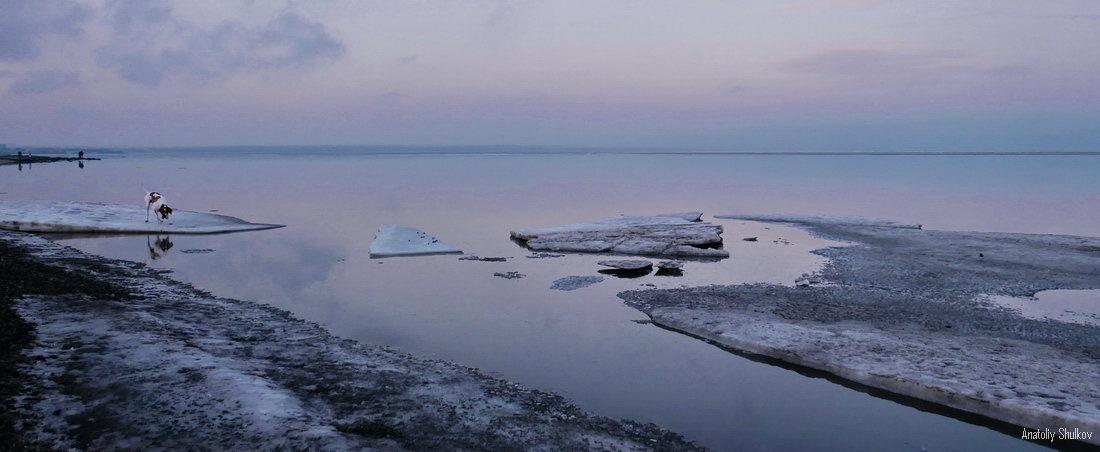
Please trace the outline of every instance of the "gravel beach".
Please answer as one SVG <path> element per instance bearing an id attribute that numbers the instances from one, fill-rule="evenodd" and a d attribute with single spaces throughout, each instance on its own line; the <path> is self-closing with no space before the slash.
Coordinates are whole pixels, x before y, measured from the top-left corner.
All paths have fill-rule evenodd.
<path id="1" fill-rule="evenodd" d="M 486 449 L 507 450 L 697 450 L 695 445 L 654 425 L 602 417 L 583 412 L 560 396 L 526 388 L 453 363 L 418 358 L 389 348 L 372 346 L 334 337 L 318 325 L 295 319 L 287 312 L 257 303 L 219 298 L 172 279 L 141 264 L 95 257 L 30 234 L 0 232 L 0 331 L 3 347 L 0 351 L 0 444 L 11 449 L 176 449 L 209 450 L 274 449 L 360 450 L 368 447 L 394 450 Z"/>

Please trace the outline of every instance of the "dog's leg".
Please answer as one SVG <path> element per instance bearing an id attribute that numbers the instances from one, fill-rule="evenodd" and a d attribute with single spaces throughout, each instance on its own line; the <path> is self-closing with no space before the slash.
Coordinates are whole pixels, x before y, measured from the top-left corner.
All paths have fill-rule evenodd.
<path id="1" fill-rule="evenodd" d="M 147 203 L 147 209 L 146 211 L 147 215 L 145 221 L 147 224 L 149 221 L 149 213 L 151 205 L 152 204 Z"/>

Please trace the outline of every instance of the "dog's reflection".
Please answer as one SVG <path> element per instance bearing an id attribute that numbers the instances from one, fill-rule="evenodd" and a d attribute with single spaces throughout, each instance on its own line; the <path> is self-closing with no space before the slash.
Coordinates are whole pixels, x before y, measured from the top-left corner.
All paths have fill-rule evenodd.
<path id="1" fill-rule="evenodd" d="M 150 256 L 150 258 L 154 260 L 159 259 L 170 249 L 174 246 L 174 245 L 169 236 L 164 236 L 163 238 L 158 234 L 154 240 L 152 235 L 147 235 L 147 245 Z"/>

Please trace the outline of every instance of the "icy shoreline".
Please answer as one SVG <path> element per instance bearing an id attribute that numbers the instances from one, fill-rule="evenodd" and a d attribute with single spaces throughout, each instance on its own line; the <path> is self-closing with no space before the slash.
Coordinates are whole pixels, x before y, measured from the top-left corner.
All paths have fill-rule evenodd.
<path id="1" fill-rule="evenodd" d="M 6 230 L 28 232 L 144 233 L 206 234 L 260 230 L 280 228 L 284 225 L 253 223 L 231 216 L 188 211 L 177 209 L 167 221 L 157 220 L 154 212 L 151 216 L 142 206 L 68 201 L 18 201 L 0 200 L 0 229 Z"/>
<path id="2" fill-rule="evenodd" d="M 678 435 L 649 424 L 610 419 L 583 412 L 558 395 L 529 389 L 453 363 L 417 358 L 392 349 L 335 338 L 318 325 L 293 318 L 289 313 L 263 304 L 219 298 L 169 278 L 140 264 L 92 256 L 32 235 L 0 231 L 0 243 L 26 251 L 30 260 L 61 271 L 50 278 L 78 275 L 121 289 L 113 295 L 92 295 L 82 290 L 50 295 L 28 292 L 14 303 L 19 315 L 36 326 L 36 340 L 24 351 L 27 388 L 15 401 L 24 442 L 56 449 L 152 448 L 361 450 L 367 448 L 428 450 L 451 449 L 530 449 L 691 450 L 697 448 Z"/>
<path id="3" fill-rule="evenodd" d="M 1076 428 L 1095 433 L 1083 442 L 1100 443 L 1100 327 L 1024 318 L 988 303 L 986 295 L 1028 296 L 1045 289 L 1100 289 L 1100 238 L 1042 235 L 932 231 L 895 223 L 840 220 L 802 216 L 731 216 L 723 217 L 793 224 L 823 238 L 855 243 L 851 246 L 815 251 L 831 260 L 818 276 L 825 284 L 797 287 L 760 284 L 626 292 L 618 294 L 629 305 L 648 314 L 656 324 L 743 351 L 826 372 L 851 381 L 1034 429 Z"/>

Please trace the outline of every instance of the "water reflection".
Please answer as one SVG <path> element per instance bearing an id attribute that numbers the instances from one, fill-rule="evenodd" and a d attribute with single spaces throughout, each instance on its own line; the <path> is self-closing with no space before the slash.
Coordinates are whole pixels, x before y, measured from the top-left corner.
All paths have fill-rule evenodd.
<path id="1" fill-rule="evenodd" d="M 673 329 L 646 320 L 635 323 L 654 326 L 671 333 L 687 336 L 709 344 L 728 353 L 756 362 L 785 369 L 807 378 L 824 380 L 867 395 L 890 401 L 924 412 L 947 417 L 978 426 L 984 427 L 1010 437 L 1019 438 L 1021 427 L 1015 424 L 912 397 L 895 393 L 848 380 L 827 372 L 802 366 L 764 355 L 754 354 L 731 348 L 696 335 Z M 1095 446 L 1073 441 L 1061 441 L 1055 445 L 1059 450 L 1074 451 L 1095 451 Z M 1018 449 L 1042 449 L 1051 445 L 1047 444 L 1017 443 Z M 891 449 L 906 450 L 911 448 L 895 444 Z M 918 450 L 931 450 L 925 446 Z"/>
<path id="2" fill-rule="evenodd" d="M 838 244 L 817 239 L 800 230 L 733 220 L 712 220 L 722 225 L 730 258 L 719 261 L 686 261 L 680 278 L 651 273 L 635 278 L 609 278 L 600 284 L 572 292 L 547 290 L 555 279 L 573 275 L 598 276 L 603 256 L 569 254 L 547 259 L 527 259 L 510 239 L 509 230 L 590 221 L 622 214 L 643 215 L 698 209 L 708 214 L 801 212 L 875 216 L 926 224 L 930 228 L 1099 234 L 1100 158 L 1075 158 L 1053 161 L 1032 157 L 1009 161 L 971 158 L 712 156 L 355 156 L 246 158 L 232 155 L 204 158 L 127 155 L 76 172 L 71 166 L 42 166 L 31 175 L 2 174 L 6 198 L 133 203 L 134 187 L 151 186 L 182 195 L 175 198 L 186 210 L 218 210 L 240 218 L 289 227 L 260 233 L 211 236 L 171 236 L 174 252 L 157 249 L 156 237 L 73 238 L 65 243 L 96 254 L 144 262 L 217 295 L 268 303 L 323 325 L 339 336 L 396 347 L 415 354 L 459 362 L 536 388 L 557 392 L 600 414 L 657 423 L 719 450 L 851 450 L 855 449 L 1020 450 L 1034 446 L 987 429 L 985 422 L 930 414 L 783 367 L 740 358 L 695 339 L 633 322 L 645 316 L 621 303 L 616 294 L 622 290 L 761 281 L 788 285 L 822 263 L 810 250 Z M 474 262 L 443 256 L 374 261 L 367 258 L 371 235 L 382 224 L 413 224 L 474 255 L 509 257 L 505 262 Z M 667 180 L 669 174 L 686 175 L 663 185 L 661 192 L 639 193 L 638 181 Z M 152 176 L 140 167 L 178 168 Z M 356 209 L 347 212 L 339 201 L 355 198 Z M 494 275 L 510 272 L 527 276 L 510 280 Z M 190 249 L 217 249 L 218 253 L 183 253 Z M 150 245 L 163 257 L 151 258 Z M 266 203 L 241 202 L 258 197 Z"/>
<path id="3" fill-rule="evenodd" d="M 657 276 L 663 276 L 678 277 L 683 276 L 683 270 L 680 268 L 658 268 L 655 274 Z"/>
<path id="4" fill-rule="evenodd" d="M 1025 318 L 1040 319 L 1049 319 L 1065 322 L 1100 326 L 1100 290 L 1048 290 L 1036 293 L 1034 297 L 1028 298 L 1022 298 L 1003 296 L 992 297 L 992 302 L 1016 311 Z"/>
<path id="5" fill-rule="evenodd" d="M 630 279 L 639 278 L 649 274 L 653 271 L 651 267 L 647 267 L 643 269 L 609 269 L 599 270 L 598 273 L 619 278 Z"/>
<path id="6" fill-rule="evenodd" d="M 158 234 L 154 240 L 152 234 L 145 237 L 150 259 L 156 260 L 161 258 L 168 250 L 172 248 L 174 244 L 171 240 L 170 236 L 164 236 L 163 238 Z"/>

